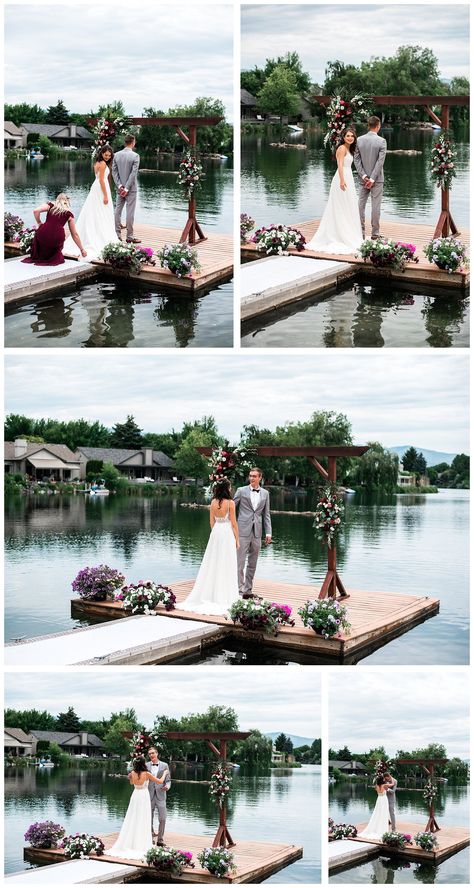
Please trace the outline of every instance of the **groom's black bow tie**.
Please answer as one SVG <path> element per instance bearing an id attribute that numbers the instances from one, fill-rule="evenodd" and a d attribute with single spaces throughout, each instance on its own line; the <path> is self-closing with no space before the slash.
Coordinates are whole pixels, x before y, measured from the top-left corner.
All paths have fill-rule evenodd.
<path id="1" fill-rule="evenodd" d="M 251 488 L 251 492 L 258 493 L 260 493 L 261 489 L 259 488 L 255 489 L 257 488 Z"/>

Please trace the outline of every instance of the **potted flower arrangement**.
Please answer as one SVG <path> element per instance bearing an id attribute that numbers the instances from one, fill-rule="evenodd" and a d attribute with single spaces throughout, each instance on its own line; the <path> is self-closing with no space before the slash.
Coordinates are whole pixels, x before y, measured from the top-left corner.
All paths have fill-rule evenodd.
<path id="1" fill-rule="evenodd" d="M 394 831 L 388 831 L 382 834 L 382 842 L 388 846 L 392 848 L 396 848 L 400 850 L 403 850 L 407 844 L 411 844 L 412 837 L 408 834 L 404 834 L 400 832 Z"/>
<path id="2" fill-rule="evenodd" d="M 149 581 L 139 581 L 139 583 L 126 585 L 115 596 L 115 600 L 122 601 L 125 610 L 129 610 L 133 613 L 145 614 L 149 615 L 155 612 L 156 607 L 160 604 L 164 606 L 167 611 L 174 609 L 176 601 L 176 597 L 169 587 Z"/>
<path id="3" fill-rule="evenodd" d="M 35 228 L 26 228 L 17 236 L 16 241 L 19 245 L 21 252 L 25 254 L 29 254 L 30 253 L 36 230 Z"/>
<path id="4" fill-rule="evenodd" d="M 101 252 L 100 257 L 104 262 L 113 268 L 131 273 L 139 274 L 142 268 L 145 264 L 154 265 L 152 249 L 118 241 L 107 244 Z"/>
<path id="5" fill-rule="evenodd" d="M 457 176 L 454 162 L 456 155 L 454 148 L 446 132 L 442 132 L 436 140 L 433 146 L 431 153 L 430 171 L 431 179 L 436 183 L 437 187 L 447 190 L 451 188 L 453 178 Z"/>
<path id="6" fill-rule="evenodd" d="M 290 620 L 291 612 L 291 608 L 285 605 L 274 605 L 268 601 L 264 600 L 244 599 L 240 599 L 233 604 L 229 610 L 230 617 L 234 623 L 239 623 L 244 630 L 249 631 L 257 631 L 276 636 L 278 632 L 279 625 L 294 625 L 294 621 Z"/>
<path id="7" fill-rule="evenodd" d="M 334 824 L 332 831 L 332 836 L 333 840 L 347 839 L 354 838 L 357 834 L 357 829 L 354 825 L 348 824 Z"/>
<path id="8" fill-rule="evenodd" d="M 231 789 L 232 780 L 231 775 L 224 764 L 220 763 L 214 769 L 212 773 L 209 788 L 209 794 L 218 804 L 220 808 L 222 808 L 225 800 Z"/>
<path id="9" fill-rule="evenodd" d="M 249 215 L 245 213 L 241 213 L 240 218 L 240 235 L 241 243 L 246 243 L 248 236 L 253 229 L 255 225 L 255 220 Z"/>
<path id="10" fill-rule="evenodd" d="M 347 619 L 347 607 L 343 605 L 335 598 L 328 598 L 313 600 L 307 600 L 304 605 L 297 611 L 302 619 L 304 626 L 310 628 L 317 634 L 326 639 L 332 638 L 341 633 L 347 633 L 351 625 Z"/>
<path id="11" fill-rule="evenodd" d="M 438 842 L 436 836 L 429 832 L 424 832 L 420 831 L 413 836 L 413 840 L 415 844 L 423 850 L 428 851 L 432 851 L 438 846 Z"/>
<path id="12" fill-rule="evenodd" d="M 86 567 L 81 570 L 71 584 L 74 592 L 78 593 L 79 597 L 85 600 L 98 601 L 104 601 L 108 598 L 113 598 L 115 590 L 121 587 L 125 578 L 118 570 L 113 569 L 106 565 L 101 565 L 94 567 Z"/>
<path id="13" fill-rule="evenodd" d="M 430 263 L 436 264 L 438 268 L 445 270 L 450 274 L 463 269 L 467 264 L 467 248 L 458 238 L 451 237 L 445 237 L 433 238 L 424 248 L 424 252 Z"/>
<path id="14" fill-rule="evenodd" d="M 182 186 L 185 190 L 186 197 L 190 199 L 199 187 L 204 176 L 202 165 L 189 150 L 185 155 L 179 166 L 178 177 L 178 184 Z"/>
<path id="15" fill-rule="evenodd" d="M 145 862 L 159 870 L 165 872 L 178 876 L 182 874 L 184 867 L 194 868 L 195 864 L 192 861 L 192 853 L 187 851 L 183 851 L 169 847 L 152 846 L 146 853 L 144 858 Z"/>
<path id="16" fill-rule="evenodd" d="M 236 869 L 233 853 L 223 847 L 209 847 L 203 849 L 198 855 L 198 859 L 202 867 L 220 879 L 230 873 L 235 873 Z"/>
<path id="17" fill-rule="evenodd" d="M 4 212 L 4 242 L 9 243 L 16 241 L 18 236 L 24 231 L 24 222 L 20 217 L 8 212 Z"/>
<path id="18" fill-rule="evenodd" d="M 48 848 L 55 847 L 59 840 L 65 836 L 65 830 L 62 826 L 51 821 L 46 821 L 42 822 L 36 822 L 30 825 L 24 836 L 25 840 L 29 842 L 33 848 Z"/>
<path id="19" fill-rule="evenodd" d="M 327 109 L 327 120 L 328 130 L 324 139 L 324 146 L 329 146 L 334 154 L 341 141 L 341 134 L 346 127 L 357 118 L 366 118 L 370 115 L 371 109 L 372 99 L 367 96 L 360 94 L 353 96 L 350 100 L 346 100 L 339 95 L 333 96 Z"/>
<path id="20" fill-rule="evenodd" d="M 287 255 L 290 248 L 295 249 L 299 252 L 304 250 L 306 242 L 305 238 L 299 230 L 283 225 L 272 225 L 258 229 L 250 240 L 256 244 L 257 251 L 263 252 L 267 255 Z"/>
<path id="21" fill-rule="evenodd" d="M 72 859 L 78 858 L 83 859 L 92 854 L 99 856 L 103 855 L 106 847 L 100 838 L 85 833 L 81 834 L 77 833 L 76 835 L 72 835 L 64 838 L 60 846 L 64 851 L 65 856 Z"/>
<path id="22" fill-rule="evenodd" d="M 379 238 L 375 240 L 366 239 L 361 245 L 357 254 L 365 262 L 369 261 L 376 267 L 381 268 L 385 267 L 403 271 L 406 267 L 408 261 L 418 263 L 419 259 L 416 255 L 416 246 L 408 243 L 398 242 L 384 238 Z"/>
<path id="23" fill-rule="evenodd" d="M 329 842 L 334 840 L 333 834 L 333 830 L 335 825 L 333 818 L 329 817 L 328 820 L 328 838 Z"/>
<path id="24" fill-rule="evenodd" d="M 344 510 L 344 503 L 342 498 L 334 487 L 329 487 L 323 493 L 318 501 L 315 515 L 314 526 L 318 538 L 331 549 L 335 539 L 341 527 Z"/>
<path id="25" fill-rule="evenodd" d="M 281 604 L 273 602 L 271 603 L 271 607 L 276 617 L 278 625 L 284 625 L 294 627 L 295 625 L 295 620 L 291 618 L 292 608 L 288 605 Z"/>
<path id="26" fill-rule="evenodd" d="M 171 245 L 166 243 L 163 248 L 157 252 L 161 267 L 167 269 L 173 274 L 180 278 L 192 278 L 194 272 L 198 272 L 201 267 L 196 250 L 185 243 Z"/>

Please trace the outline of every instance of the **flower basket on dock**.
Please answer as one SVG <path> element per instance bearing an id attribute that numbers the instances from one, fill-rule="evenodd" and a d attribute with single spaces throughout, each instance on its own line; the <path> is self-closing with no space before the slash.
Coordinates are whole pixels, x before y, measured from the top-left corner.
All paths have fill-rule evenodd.
<path id="1" fill-rule="evenodd" d="M 326 639 L 332 638 L 349 630 L 351 625 L 348 621 L 346 616 L 347 612 L 347 607 L 334 598 L 328 598 L 313 600 L 307 600 L 304 605 L 298 612 L 302 619 L 304 626 L 310 628 L 317 634 Z"/>
<path id="2" fill-rule="evenodd" d="M 42 822 L 36 822 L 30 825 L 24 836 L 25 840 L 28 841 L 33 848 L 37 848 L 48 849 L 56 847 L 58 841 L 65 836 L 65 829 L 60 824 L 56 824 L 52 821 L 46 821 Z"/>
<path id="3" fill-rule="evenodd" d="M 229 614 L 234 623 L 239 623 L 242 628 L 247 631 L 252 631 L 261 632 L 268 635 L 277 636 L 279 625 L 285 625 L 294 626 L 294 620 L 290 620 L 291 614 L 291 607 L 284 605 L 274 604 L 264 600 L 246 599 L 240 599 L 233 604 L 229 610 Z"/>
<path id="4" fill-rule="evenodd" d="M 170 588 L 150 581 L 141 581 L 137 584 L 130 584 L 122 588 L 115 596 L 115 601 L 122 601 L 125 610 L 129 610 L 134 614 L 153 614 L 158 605 L 163 605 L 167 611 L 174 609 L 176 601 L 176 597 Z"/>

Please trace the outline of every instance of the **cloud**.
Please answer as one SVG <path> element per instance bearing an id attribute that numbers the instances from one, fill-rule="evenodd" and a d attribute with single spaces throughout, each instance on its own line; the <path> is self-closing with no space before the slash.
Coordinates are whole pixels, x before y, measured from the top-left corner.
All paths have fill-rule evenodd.
<path id="1" fill-rule="evenodd" d="M 7 707 L 19 709 L 35 708 L 57 714 L 72 705 L 81 718 L 96 719 L 109 716 L 110 712 L 132 707 L 136 710 L 138 717 L 147 727 L 151 727 L 157 714 L 179 717 L 190 712 L 204 712 L 211 704 L 234 708 L 238 715 L 240 729 L 257 728 L 263 732 L 281 731 L 313 738 L 321 736 L 320 719 L 320 680 L 313 670 L 289 667 L 279 669 L 278 681 L 271 681 L 267 668 L 241 667 L 222 667 L 218 669 L 203 667 L 142 667 L 139 672 L 113 669 L 102 672 L 83 670 L 66 670 L 62 675 L 21 673 L 7 673 L 5 677 L 5 703 Z"/>
<path id="2" fill-rule="evenodd" d="M 242 426 L 252 424 L 271 429 L 288 421 L 306 420 L 316 410 L 332 410 L 346 414 L 352 424 L 355 443 L 377 440 L 387 446 L 410 443 L 416 446 L 452 452 L 469 452 L 468 386 L 469 356 L 465 351 L 397 352 L 393 350 L 348 352 L 344 350 L 294 354 L 183 353 L 165 356 L 104 351 L 92 352 L 9 354 L 6 358 L 6 411 L 39 417 L 100 419 L 108 427 L 132 413 L 143 430 L 159 432 L 181 427 L 183 422 L 213 414 L 221 432 L 232 440 L 238 440 Z"/>
<path id="3" fill-rule="evenodd" d="M 246 69 L 264 63 L 265 59 L 297 50 L 303 63 L 303 68 L 309 72 L 313 82 L 322 83 L 327 62 L 336 60 L 357 65 L 373 56 L 392 56 L 400 45 L 419 45 L 430 48 L 438 59 L 441 77 L 447 79 L 457 76 L 469 76 L 469 5 L 436 5 L 436 15 L 429 16 L 425 5 L 401 5 L 394 4 L 354 5 L 302 5 L 296 4 L 278 6 L 278 15 L 271 15 L 267 5 L 243 6 L 242 11 L 242 67 Z"/>
<path id="4" fill-rule="evenodd" d="M 389 755 L 393 755 L 400 749 L 407 751 L 423 747 L 433 742 L 446 745 L 448 757 L 469 758 L 469 680 L 465 670 L 455 670 L 445 673 L 435 670 L 423 672 L 398 671 L 392 669 L 381 674 L 364 669 L 363 673 L 347 672 L 343 683 L 338 676 L 331 675 L 329 693 L 329 745 L 337 750 L 347 744 L 352 752 L 365 752 L 382 744 Z"/>

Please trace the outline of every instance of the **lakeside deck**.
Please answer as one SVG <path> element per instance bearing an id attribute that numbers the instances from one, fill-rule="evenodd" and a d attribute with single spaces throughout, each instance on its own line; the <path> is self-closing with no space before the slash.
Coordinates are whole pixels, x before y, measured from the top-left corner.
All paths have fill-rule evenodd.
<path id="1" fill-rule="evenodd" d="M 166 842 L 171 847 L 192 851 L 195 869 L 185 868 L 181 876 L 166 876 L 166 881 L 186 883 L 211 884 L 211 883 L 238 884 L 260 882 L 283 869 L 303 857 L 303 846 L 286 843 L 274 843 L 250 841 L 237 839 L 235 844 L 231 849 L 234 855 L 237 872 L 233 875 L 217 878 L 201 868 L 196 855 L 203 849 L 212 845 L 213 836 L 200 836 L 166 832 Z M 146 871 L 146 876 L 159 882 L 163 882 L 163 876 L 155 868 L 136 860 L 123 860 L 107 855 L 107 849 L 111 847 L 116 840 L 118 833 L 114 832 L 99 836 L 104 843 L 106 850 L 102 857 L 91 855 L 91 859 L 105 863 L 118 863 L 124 866 L 139 867 L 142 876 Z M 24 848 L 24 858 L 33 863 L 49 863 L 65 861 L 64 853 L 59 849 L 34 849 L 28 846 Z"/>
<path id="2" fill-rule="evenodd" d="M 296 627 L 281 627 L 277 636 L 264 636 L 260 633 L 250 633 L 235 625 L 225 616 L 198 615 L 182 610 L 165 611 L 161 606 L 157 611 L 160 615 L 174 621 L 197 621 L 215 626 L 227 631 L 227 636 L 250 645 L 267 646 L 283 652 L 294 651 L 314 658 L 323 657 L 339 663 L 355 662 L 438 613 L 440 604 L 438 599 L 427 597 L 384 592 L 349 590 L 351 596 L 346 600 L 351 630 L 346 636 L 327 640 L 304 627 L 297 611 L 307 599 L 317 597 L 319 590 L 312 586 L 301 584 L 286 584 L 260 579 L 255 581 L 254 592 L 265 599 L 291 605 Z M 99 617 L 108 621 L 127 617 L 121 602 L 96 602 L 73 599 L 71 603 L 72 614 L 76 617 L 84 616 Z M 171 583 L 171 588 L 176 595 L 178 604 L 188 596 L 194 584 L 194 579 Z"/>
<path id="3" fill-rule="evenodd" d="M 423 861 L 437 864 L 470 845 L 470 830 L 466 827 L 444 825 L 435 834 L 439 846 L 431 851 L 424 850 L 414 845 L 408 845 L 405 849 L 401 850 L 390 848 L 381 841 L 370 839 L 369 844 L 378 846 L 381 853 L 404 857 L 413 861 Z M 411 835 L 424 830 L 426 822 L 426 817 L 424 823 L 404 822 L 397 822 L 397 831 Z M 350 841 L 362 843 L 369 841 L 357 836 Z M 367 823 L 357 824 L 358 833 L 364 829 Z"/>
<path id="4" fill-rule="evenodd" d="M 5 304 L 9 305 L 30 300 L 73 285 L 84 278 L 105 275 L 153 285 L 160 289 L 182 295 L 193 296 L 231 279 L 233 272 L 233 239 L 231 235 L 207 233 L 207 239 L 195 245 L 201 265 L 200 271 L 194 272 L 191 278 L 178 278 L 167 269 L 161 268 L 158 261 L 156 266 L 145 266 L 139 275 L 113 269 L 100 260 L 75 260 L 65 253 L 66 264 L 54 267 L 28 265 L 21 262 L 19 247 L 14 243 L 5 243 L 5 251 L 14 258 L 4 264 L 8 271 L 5 275 Z M 181 230 L 145 224 L 135 224 L 135 235 L 140 238 L 143 246 L 151 247 L 155 252 L 168 243 L 178 243 L 181 235 Z"/>

